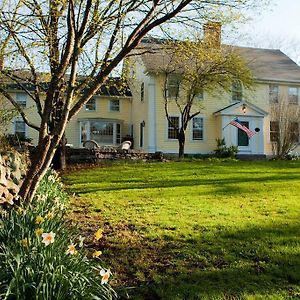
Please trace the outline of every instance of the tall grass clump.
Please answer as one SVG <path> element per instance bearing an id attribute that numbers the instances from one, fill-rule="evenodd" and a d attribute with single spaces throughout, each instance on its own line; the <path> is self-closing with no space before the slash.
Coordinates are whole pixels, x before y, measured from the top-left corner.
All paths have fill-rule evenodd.
<path id="1" fill-rule="evenodd" d="M 0 229 L 0 299 L 37 300 L 64 299 L 113 299 L 117 296 L 107 283 L 110 272 L 99 265 L 100 259 L 88 259 L 83 240 L 80 236 L 76 236 L 75 231 L 68 227 L 64 218 L 67 209 L 68 199 L 61 186 L 53 173 L 49 172 L 39 187 L 36 197 L 31 204 L 12 208 L 0 209 L 1 214 Z"/>

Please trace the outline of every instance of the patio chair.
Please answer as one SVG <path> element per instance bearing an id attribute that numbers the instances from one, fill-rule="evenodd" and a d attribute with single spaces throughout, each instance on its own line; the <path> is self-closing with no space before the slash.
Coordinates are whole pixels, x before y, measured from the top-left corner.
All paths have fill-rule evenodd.
<path id="1" fill-rule="evenodd" d="M 123 143 L 122 141 L 121 148 L 123 150 L 127 150 L 127 152 L 130 148 L 132 143 L 130 142 L 132 141 L 124 141 Z"/>
<path id="2" fill-rule="evenodd" d="M 98 149 L 100 148 L 97 142 L 93 140 L 88 140 L 83 142 L 83 147 L 87 149 Z"/>

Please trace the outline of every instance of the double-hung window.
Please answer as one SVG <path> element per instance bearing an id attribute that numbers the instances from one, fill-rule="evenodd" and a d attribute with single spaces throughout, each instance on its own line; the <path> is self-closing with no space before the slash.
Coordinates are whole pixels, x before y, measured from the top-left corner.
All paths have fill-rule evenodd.
<path id="1" fill-rule="evenodd" d="M 180 84 L 181 80 L 181 76 L 177 74 L 168 74 L 167 81 L 166 92 L 166 96 L 169 98 L 178 98 L 179 94 Z"/>
<path id="2" fill-rule="evenodd" d="M 16 96 L 16 101 L 18 105 L 22 108 L 26 108 L 27 104 L 27 95 L 24 93 L 17 93 Z"/>
<path id="3" fill-rule="evenodd" d="M 25 138 L 26 136 L 26 126 L 25 122 L 21 119 L 16 119 L 14 122 L 14 131 L 15 135 L 16 135 L 20 138 Z"/>
<path id="4" fill-rule="evenodd" d="M 110 111 L 120 111 L 120 101 L 118 100 L 110 100 Z"/>
<path id="5" fill-rule="evenodd" d="M 178 137 L 177 130 L 179 126 L 179 117 L 177 117 L 171 116 L 168 121 L 168 139 L 177 139 Z"/>
<path id="6" fill-rule="evenodd" d="M 192 128 L 192 140 L 203 140 L 203 118 L 201 117 L 195 117 L 194 119 L 193 117 L 192 123 L 193 127 Z"/>
<path id="7" fill-rule="evenodd" d="M 235 80 L 232 84 L 232 101 L 242 101 L 243 95 L 242 85 L 240 81 L 239 80 Z"/>
<path id="8" fill-rule="evenodd" d="M 274 104 L 279 102 L 279 87 L 278 85 L 270 84 L 269 87 L 269 102 L 270 104 Z"/>
<path id="9" fill-rule="evenodd" d="M 297 105 L 298 103 L 298 88 L 296 87 L 288 87 L 288 100 L 289 104 Z"/>
<path id="10" fill-rule="evenodd" d="M 91 98 L 85 105 L 85 111 L 96 111 L 96 100 L 95 98 Z"/>
<path id="11" fill-rule="evenodd" d="M 276 142 L 278 141 L 279 131 L 279 122 L 277 121 L 271 121 L 270 124 L 270 141 L 272 142 Z"/>

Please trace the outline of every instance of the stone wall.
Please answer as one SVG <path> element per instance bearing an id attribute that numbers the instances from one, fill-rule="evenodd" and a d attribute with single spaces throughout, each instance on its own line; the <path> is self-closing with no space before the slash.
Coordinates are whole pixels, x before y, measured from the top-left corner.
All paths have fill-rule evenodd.
<path id="1" fill-rule="evenodd" d="M 26 154 L 21 154 L 14 150 L 9 151 L 4 151 L 0 153 L 0 204 L 7 203 L 13 205 L 13 200 L 17 197 L 21 184 L 26 172 L 26 165 L 27 167 L 26 158 Z"/>

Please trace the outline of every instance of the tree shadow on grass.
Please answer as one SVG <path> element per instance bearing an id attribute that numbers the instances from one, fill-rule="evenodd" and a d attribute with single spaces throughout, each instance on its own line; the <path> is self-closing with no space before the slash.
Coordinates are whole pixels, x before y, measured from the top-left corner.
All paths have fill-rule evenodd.
<path id="1" fill-rule="evenodd" d="M 128 178 L 126 181 L 122 180 L 110 183 L 109 186 L 105 186 L 98 184 L 100 180 L 92 182 L 86 182 L 87 185 L 83 184 L 78 187 L 72 187 L 68 189 L 71 192 L 82 195 L 91 193 L 117 191 L 153 189 L 160 189 L 178 187 L 207 186 L 206 187 L 210 186 L 216 188 L 216 192 L 224 193 L 227 189 L 231 193 L 240 193 L 240 191 L 236 185 L 239 185 L 246 181 L 249 187 L 253 183 L 258 183 L 267 184 L 275 182 L 298 181 L 300 180 L 300 173 L 288 173 L 284 174 L 277 174 L 270 176 L 256 176 L 242 177 L 238 174 L 234 177 L 228 177 L 228 174 L 224 175 L 224 178 L 206 178 L 200 177 L 196 179 L 186 179 L 182 180 L 182 178 L 174 179 L 162 180 L 158 177 L 157 180 L 152 180 L 148 182 Z M 235 184 L 234 188 L 231 187 Z M 255 185 L 251 186 L 255 187 Z"/>
<path id="2" fill-rule="evenodd" d="M 281 293 L 286 300 L 289 296 L 293 299 L 299 298 L 300 292 L 300 224 L 295 220 L 287 224 L 267 225 L 263 227 L 253 227 L 243 230 L 207 228 L 197 228 L 194 236 L 184 237 L 174 234 L 174 230 L 167 230 L 163 237 L 152 239 L 146 237 L 140 230 L 133 225 L 123 224 L 108 224 L 106 230 L 108 234 L 101 247 L 108 250 L 103 257 L 117 274 L 115 283 L 123 300 L 129 296 L 134 299 L 244 299 L 245 295 L 266 295 Z M 134 288 L 127 289 L 123 286 Z"/>

